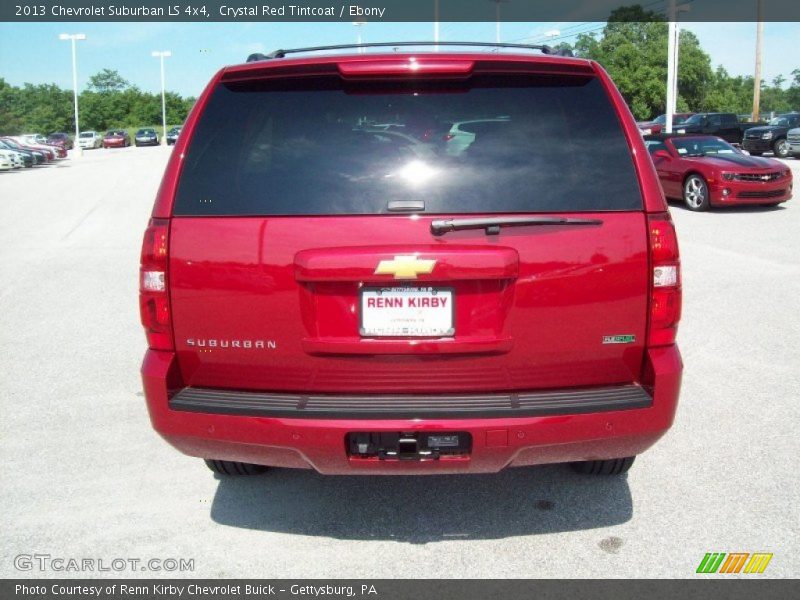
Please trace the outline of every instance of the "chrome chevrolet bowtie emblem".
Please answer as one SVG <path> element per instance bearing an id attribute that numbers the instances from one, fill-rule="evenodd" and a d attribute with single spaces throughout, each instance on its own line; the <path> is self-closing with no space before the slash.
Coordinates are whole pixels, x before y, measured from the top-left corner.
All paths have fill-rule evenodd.
<path id="1" fill-rule="evenodd" d="M 373 274 L 380 275 L 393 275 L 395 279 L 417 279 L 418 274 L 427 274 L 431 273 L 436 263 L 436 260 L 430 259 L 420 259 L 413 255 L 396 256 L 391 260 L 381 260 Z"/>

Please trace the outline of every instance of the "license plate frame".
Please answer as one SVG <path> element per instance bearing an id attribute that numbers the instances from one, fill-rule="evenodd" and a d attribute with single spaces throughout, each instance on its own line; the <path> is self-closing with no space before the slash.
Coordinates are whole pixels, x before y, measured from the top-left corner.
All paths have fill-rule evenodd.
<path id="1" fill-rule="evenodd" d="M 361 289 L 358 296 L 359 333 L 361 337 L 381 339 L 390 338 L 449 338 L 455 336 L 455 320 L 456 316 L 455 305 L 455 289 L 447 286 L 369 286 Z M 381 332 L 375 329 L 374 324 L 370 323 L 365 324 L 365 313 L 367 309 L 365 302 L 370 295 L 376 294 L 380 296 L 385 293 L 399 295 L 406 297 L 414 292 L 429 295 L 419 297 L 429 297 L 436 296 L 441 293 L 447 295 L 449 302 L 449 309 L 445 307 L 439 310 L 446 311 L 449 316 L 449 328 L 440 327 L 428 331 L 410 326 L 404 330 L 400 330 L 399 326 L 393 331 Z M 417 307 L 418 310 L 426 307 Z M 413 306 L 410 310 L 414 310 Z"/>

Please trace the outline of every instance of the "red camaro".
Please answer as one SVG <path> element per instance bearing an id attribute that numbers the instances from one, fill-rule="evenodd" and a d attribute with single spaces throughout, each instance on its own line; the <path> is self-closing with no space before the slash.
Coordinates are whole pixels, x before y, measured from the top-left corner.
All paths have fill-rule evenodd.
<path id="1" fill-rule="evenodd" d="M 720 138 L 713 136 L 692 136 L 663 134 L 646 136 L 645 141 L 652 158 L 667 198 L 682 199 L 690 210 L 701 211 L 713 206 L 756 204 L 774 206 L 792 198 L 792 171 L 783 163 L 773 159 L 749 156 Z"/>

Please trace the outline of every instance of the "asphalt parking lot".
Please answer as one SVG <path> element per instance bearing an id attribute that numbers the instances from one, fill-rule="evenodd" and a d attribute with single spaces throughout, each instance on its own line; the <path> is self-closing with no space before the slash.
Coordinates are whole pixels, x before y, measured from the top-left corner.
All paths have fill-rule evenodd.
<path id="1" fill-rule="evenodd" d="M 135 571 L 82 573 L 15 569 L 14 556 L 35 553 L 78 559 L 195 559 L 195 571 L 169 574 L 206 577 L 444 577 L 448 578 L 571 577 L 692 577 L 705 552 L 772 552 L 774 556 L 764 576 L 796 577 L 800 571 L 798 450 L 800 337 L 800 196 L 775 209 L 742 209 L 696 214 L 674 206 L 683 259 L 684 312 L 679 339 L 685 362 L 684 384 L 676 424 L 666 438 L 638 460 L 626 478 L 580 477 L 561 465 L 511 470 L 493 476 L 394 478 L 324 477 L 308 471 L 275 470 L 261 478 L 217 480 L 201 461 L 180 455 L 151 431 L 137 374 L 146 343 L 138 321 L 137 283 L 140 242 L 169 147 L 91 151 L 51 166 L 0 174 L 0 280 L 1 449 L 3 459 L 1 576 L 158 576 L 162 573 Z M 789 160 L 796 182 L 800 181 L 800 160 Z"/>

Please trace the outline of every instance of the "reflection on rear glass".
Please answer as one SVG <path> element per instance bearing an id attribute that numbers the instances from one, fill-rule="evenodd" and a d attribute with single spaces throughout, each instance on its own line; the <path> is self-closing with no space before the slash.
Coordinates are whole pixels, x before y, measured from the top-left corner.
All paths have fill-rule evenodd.
<path id="1" fill-rule="evenodd" d="M 387 212 L 387 203 L 397 200 L 423 200 L 426 213 L 628 210 L 641 208 L 641 198 L 627 144 L 617 117 L 600 83 L 591 77 L 549 78 L 523 76 L 475 78 L 472 87 L 444 91 L 418 83 L 416 89 L 346 90 L 338 79 L 320 81 L 320 89 L 296 88 L 269 89 L 264 83 L 220 85 L 212 96 L 192 138 L 176 201 L 176 214 L 371 214 Z"/>

